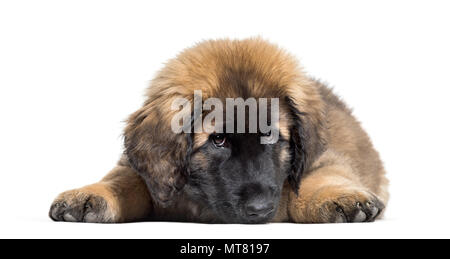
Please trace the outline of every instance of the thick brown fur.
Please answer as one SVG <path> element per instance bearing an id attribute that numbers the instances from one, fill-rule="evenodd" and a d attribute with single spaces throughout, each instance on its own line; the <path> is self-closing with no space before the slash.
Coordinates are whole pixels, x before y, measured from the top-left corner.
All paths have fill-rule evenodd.
<path id="1" fill-rule="evenodd" d="M 280 131 L 282 138 L 291 139 L 291 145 L 296 145 L 296 152 L 280 151 L 280 160 L 292 160 L 292 175 L 286 180 L 277 213 L 272 221 L 283 222 L 315 223 L 372 221 L 380 215 L 388 201 L 388 182 L 378 154 L 374 149 L 369 138 L 345 104 L 325 85 L 306 76 L 294 58 L 276 46 L 258 38 L 243 40 L 219 40 L 203 42 L 181 53 L 174 59 L 169 61 L 152 82 L 147 94 L 147 99 L 141 109 L 131 115 L 124 133 L 125 151 L 120 163 L 101 182 L 61 194 L 51 206 L 50 217 L 56 221 L 126 222 L 144 220 L 172 220 L 206 222 L 215 222 L 214 215 L 183 195 L 183 187 L 189 174 L 187 158 L 192 150 L 192 146 L 196 147 L 208 140 L 208 136 L 197 134 L 191 139 L 185 134 L 174 134 L 169 125 L 176 111 L 171 111 L 171 104 L 177 97 L 187 98 L 192 104 L 193 90 L 202 90 L 203 98 L 214 97 L 220 98 L 277 97 L 284 99 L 281 105 Z M 207 163 L 207 158 L 195 155 L 197 163 Z"/>

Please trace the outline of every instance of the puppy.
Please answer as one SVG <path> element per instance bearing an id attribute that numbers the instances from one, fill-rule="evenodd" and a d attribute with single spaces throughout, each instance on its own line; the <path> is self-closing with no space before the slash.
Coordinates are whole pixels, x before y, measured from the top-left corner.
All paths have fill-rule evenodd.
<path id="1" fill-rule="evenodd" d="M 220 223 L 253 223 L 280 222 L 317 223 L 346 222 L 371 222 L 380 216 L 388 200 L 388 183 L 382 163 L 368 136 L 343 102 L 324 85 L 306 76 L 293 57 L 277 47 L 260 39 L 206 41 L 184 51 L 168 63 L 156 76 L 148 90 L 146 100 L 142 107 L 130 116 L 124 134 L 125 151 L 117 166 L 99 182 L 60 194 L 51 206 L 49 216 L 56 221 L 113 223 L 151 220 Z M 215 114 L 214 120 L 210 120 L 213 130 L 207 131 L 202 123 L 213 111 L 207 107 L 208 100 L 214 100 L 218 104 L 233 100 L 244 100 L 243 118 L 238 119 L 236 106 L 228 106 Z M 261 125 L 260 114 L 276 114 L 268 120 L 269 130 L 256 129 L 251 123 Z M 242 129 L 242 133 L 230 130 L 224 125 Z M 182 130 L 176 130 L 173 125 L 182 123 Z M 251 104 L 259 104 L 256 114 Z M 263 143 L 266 138 L 276 139 L 269 143 Z M 196 107 L 198 100 L 203 103 Z"/>

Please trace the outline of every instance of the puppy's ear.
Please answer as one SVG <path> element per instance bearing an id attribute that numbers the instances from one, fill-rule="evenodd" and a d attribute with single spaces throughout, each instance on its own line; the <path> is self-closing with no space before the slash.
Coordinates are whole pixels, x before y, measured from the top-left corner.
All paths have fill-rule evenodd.
<path id="1" fill-rule="evenodd" d="M 151 105 L 147 105 L 131 115 L 124 133 L 125 147 L 125 153 L 131 165 L 141 176 L 145 181 L 152 197 L 160 206 L 165 207 L 170 205 L 174 197 L 184 186 L 187 178 L 188 170 L 187 164 L 190 150 L 192 143 L 190 134 L 181 133 L 177 134 L 172 131 L 168 119 L 168 114 L 161 111 L 155 108 Z"/>
<path id="2" fill-rule="evenodd" d="M 296 103 L 291 97 L 286 97 L 286 103 L 287 103 L 291 119 L 290 136 L 291 166 L 291 171 L 288 180 L 295 193 L 297 193 L 300 186 L 301 177 L 308 170 L 315 159 L 325 148 L 324 132 L 322 122 L 320 118 L 312 118 L 317 114 L 307 113 L 300 110 L 301 106 Z"/>

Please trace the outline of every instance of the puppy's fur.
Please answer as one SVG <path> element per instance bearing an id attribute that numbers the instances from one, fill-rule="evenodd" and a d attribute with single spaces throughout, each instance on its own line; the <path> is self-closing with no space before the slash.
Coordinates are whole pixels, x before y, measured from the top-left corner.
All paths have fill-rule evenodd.
<path id="1" fill-rule="evenodd" d="M 184 51 L 176 58 L 169 61 L 152 82 L 144 106 L 129 117 L 125 133 L 125 152 L 118 164 L 109 174 L 98 183 L 60 194 L 51 206 L 50 217 L 57 221 L 104 222 L 125 222 L 145 220 L 167 220 L 229 223 L 293 222 L 306 223 L 348 222 L 372 221 L 381 215 L 388 200 L 388 184 L 382 164 L 368 137 L 345 104 L 321 83 L 305 76 L 295 59 L 279 48 L 260 39 L 249 39 L 240 41 L 221 40 L 204 42 Z M 280 99 L 280 141 L 273 145 L 263 147 L 249 134 L 227 136 L 231 146 L 227 149 L 213 149 L 210 136 L 206 133 L 176 134 L 171 131 L 170 123 L 176 111 L 171 110 L 171 104 L 177 98 L 182 97 L 192 101 L 194 90 L 202 90 L 204 98 L 245 98 L 276 97 Z M 241 211 L 250 201 L 264 196 L 264 203 L 274 203 L 273 210 L 258 219 Z"/>

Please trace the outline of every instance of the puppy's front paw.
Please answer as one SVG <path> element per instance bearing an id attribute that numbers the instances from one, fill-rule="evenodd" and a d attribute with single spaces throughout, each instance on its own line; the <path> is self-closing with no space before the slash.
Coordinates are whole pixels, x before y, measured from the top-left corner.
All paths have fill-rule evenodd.
<path id="1" fill-rule="evenodd" d="M 318 193 L 313 204 L 317 205 L 318 207 L 311 209 L 317 213 L 316 217 L 318 222 L 333 223 L 356 222 L 372 222 L 380 215 L 385 206 L 375 195 L 367 191 L 353 190 L 347 190 L 338 188 L 334 189 L 324 190 Z"/>
<path id="2" fill-rule="evenodd" d="M 90 188 L 80 188 L 82 189 L 73 190 L 62 193 L 57 197 L 51 206 L 49 213 L 50 218 L 56 221 L 78 222 L 101 223 L 115 222 L 116 215 L 113 211 L 111 202 L 106 195 L 100 194 L 94 190 L 90 190 Z"/>
<path id="3" fill-rule="evenodd" d="M 372 222 L 381 214 L 385 206 L 376 195 L 364 189 L 340 186 L 325 186 L 310 195 L 306 195 L 302 197 L 302 194 L 298 197 L 291 193 L 291 206 L 289 210 L 290 216 L 294 222 L 305 223 L 332 223 L 355 222 Z"/>

